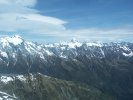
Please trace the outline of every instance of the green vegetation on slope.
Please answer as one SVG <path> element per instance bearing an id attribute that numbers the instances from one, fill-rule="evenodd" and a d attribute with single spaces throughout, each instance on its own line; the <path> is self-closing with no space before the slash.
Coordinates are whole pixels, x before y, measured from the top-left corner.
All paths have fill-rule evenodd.
<path id="1" fill-rule="evenodd" d="M 114 100 L 116 99 L 108 95 L 103 93 L 99 90 L 89 86 L 85 84 L 73 82 L 71 81 L 66 81 L 50 77 L 42 75 L 43 74 L 36 74 L 34 75 L 25 75 L 26 80 L 24 81 L 17 79 L 8 83 L 9 84 L 4 84 L 2 88 L 1 86 L 1 89 L 8 93 L 12 94 L 14 93 L 18 98 L 18 100 Z"/>

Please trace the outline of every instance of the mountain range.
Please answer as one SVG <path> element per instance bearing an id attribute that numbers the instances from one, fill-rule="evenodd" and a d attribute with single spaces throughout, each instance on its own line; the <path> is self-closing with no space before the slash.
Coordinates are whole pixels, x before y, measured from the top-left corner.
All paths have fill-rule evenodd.
<path id="1" fill-rule="evenodd" d="M 41 44 L 34 42 L 30 42 L 17 35 L 12 37 L 4 37 L 0 38 L 0 100 L 133 100 L 133 43 L 126 42 L 116 43 L 112 42 L 110 43 L 94 42 L 79 42 L 74 39 L 69 42 L 51 43 L 45 43 Z"/>

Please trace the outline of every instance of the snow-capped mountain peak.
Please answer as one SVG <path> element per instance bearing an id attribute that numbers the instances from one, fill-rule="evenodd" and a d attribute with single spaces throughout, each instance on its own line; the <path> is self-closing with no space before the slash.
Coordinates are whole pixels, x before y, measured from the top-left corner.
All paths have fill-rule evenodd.
<path id="1" fill-rule="evenodd" d="M 72 38 L 71 42 L 73 43 L 78 42 L 76 38 Z"/>
<path id="2" fill-rule="evenodd" d="M 21 44 L 23 41 L 23 39 L 18 35 L 14 35 L 16 36 L 9 37 L 5 37 L 0 39 L 1 44 L 2 42 L 3 47 L 8 46 L 10 44 L 12 44 L 16 46 L 17 45 Z"/>
<path id="3" fill-rule="evenodd" d="M 16 35 L 12 37 L 7 37 L 7 40 L 8 42 L 13 44 L 14 45 L 18 45 L 22 43 L 23 41 L 23 39 L 18 35 Z"/>
<path id="4" fill-rule="evenodd" d="M 25 59 L 27 59 L 28 56 L 33 56 L 30 58 L 34 59 L 34 57 L 39 57 L 39 59 L 41 59 L 45 61 L 48 61 L 47 57 L 52 56 L 58 57 L 60 58 L 67 59 L 71 58 L 74 59 L 79 56 L 85 56 L 88 58 L 104 58 L 109 55 L 122 56 L 128 57 L 132 57 L 133 55 L 133 44 L 131 43 L 110 43 L 92 42 L 78 42 L 77 40 L 73 39 L 73 41 L 67 42 L 56 43 L 46 44 L 39 44 L 32 42 L 26 41 L 19 36 L 17 35 L 16 35 L 12 37 L 8 37 L 2 38 L 0 40 L 0 60 L 7 64 L 8 66 L 10 63 L 10 59 L 13 59 L 14 61 L 14 65 L 17 61 L 18 57 L 20 57 L 20 55 Z"/>

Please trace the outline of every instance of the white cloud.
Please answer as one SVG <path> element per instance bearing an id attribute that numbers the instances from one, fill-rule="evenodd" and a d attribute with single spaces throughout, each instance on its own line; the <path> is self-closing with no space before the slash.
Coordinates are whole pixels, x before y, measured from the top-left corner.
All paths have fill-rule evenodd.
<path id="1" fill-rule="evenodd" d="M 25 7 L 26 6 L 28 7 L 32 7 L 36 5 L 37 1 L 35 0 L 0 0 L 0 5 L 2 5 L 7 6 L 5 5 L 10 6 L 21 6 Z"/>
<path id="2" fill-rule="evenodd" d="M 65 22 L 61 20 L 51 17 L 44 16 L 37 14 L 27 14 L 11 13 L 3 13 L 5 14 L 0 14 L 0 30 L 3 31 L 15 31 L 24 30 L 33 31 L 33 30 L 37 32 L 41 30 L 44 30 L 44 32 L 47 30 L 53 29 L 57 30 L 55 29 L 61 29 L 61 30 L 65 28 L 63 25 Z"/>
<path id="3" fill-rule="evenodd" d="M 88 29 L 83 29 L 67 30 L 58 32 L 61 34 L 45 34 L 45 36 L 51 36 L 49 37 L 54 38 L 58 37 L 58 39 L 64 41 L 62 40 L 66 41 L 71 40 L 73 37 L 77 39 L 77 40 L 84 41 L 97 41 L 110 42 L 114 41 L 112 42 L 119 42 L 124 41 L 133 42 L 133 38 L 132 40 L 133 34 L 133 28 L 118 28 L 106 29 L 92 28 L 86 28 Z M 42 36 L 43 38 L 43 35 Z"/>
<path id="4" fill-rule="evenodd" d="M 37 0 L 0 0 L 0 14 L 3 13 L 16 13 L 14 12 L 19 13 L 37 13 L 37 10 L 31 8 L 33 7 L 37 4 Z"/>
<path id="5" fill-rule="evenodd" d="M 44 16 L 37 14 L 29 14 L 25 15 L 23 17 L 23 14 L 20 18 L 22 17 L 23 18 L 27 19 L 28 20 L 42 22 L 47 23 L 55 25 L 62 25 L 66 23 L 65 21 L 60 20 L 56 18 L 45 16 Z"/>
<path id="6" fill-rule="evenodd" d="M 39 14 L 39 11 L 36 10 L 31 7 L 34 7 L 36 5 L 37 1 L 38 0 L 0 0 L 0 31 L 5 32 L 26 32 L 28 34 L 42 34 L 54 32 L 59 31 L 65 30 L 64 24 L 67 22 L 60 19 L 54 17 L 46 16 Z"/>
<path id="7" fill-rule="evenodd" d="M 69 32 L 70 34 L 75 33 L 74 37 L 81 38 L 83 40 L 91 40 L 98 41 L 96 40 L 101 41 L 113 41 L 122 40 L 122 39 L 126 41 L 127 38 L 132 38 L 133 36 L 133 28 L 119 28 L 105 29 L 92 28 L 88 28 L 88 29 L 72 30 L 69 30 Z"/>

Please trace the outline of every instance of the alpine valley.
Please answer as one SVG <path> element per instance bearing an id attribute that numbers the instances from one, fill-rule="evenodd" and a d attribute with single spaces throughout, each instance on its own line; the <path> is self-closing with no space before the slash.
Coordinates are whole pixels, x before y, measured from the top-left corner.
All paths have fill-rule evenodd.
<path id="1" fill-rule="evenodd" d="M 42 44 L 26 41 L 17 35 L 12 37 L 4 37 L 0 38 L 0 100 L 133 100 L 133 43 L 126 42 L 116 43 L 87 42 L 80 42 L 73 40 L 69 42 L 53 43 L 46 43 Z"/>

